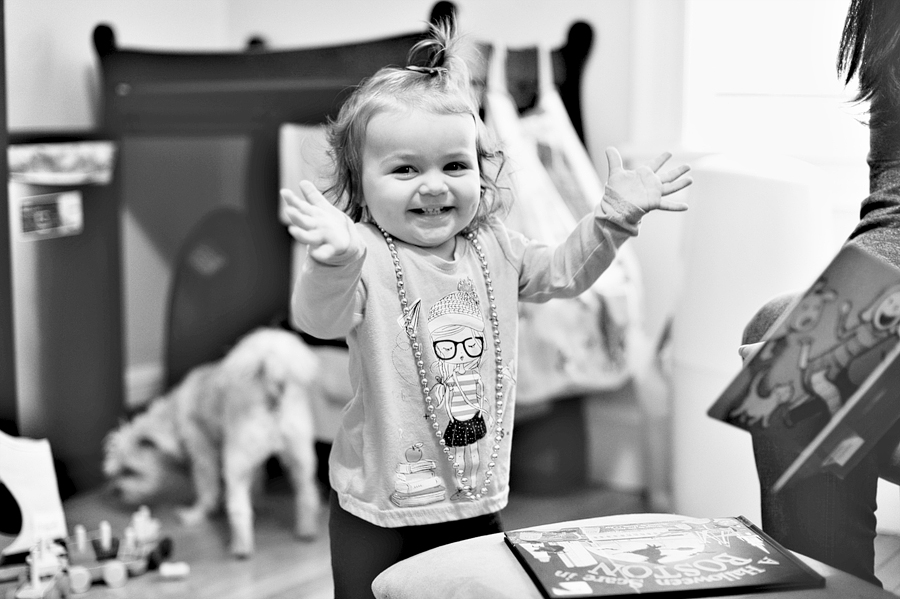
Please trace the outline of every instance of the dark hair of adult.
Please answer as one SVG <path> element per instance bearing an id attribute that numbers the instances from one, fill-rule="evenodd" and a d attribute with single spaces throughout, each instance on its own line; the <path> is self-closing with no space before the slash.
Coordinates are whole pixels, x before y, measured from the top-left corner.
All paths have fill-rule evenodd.
<path id="1" fill-rule="evenodd" d="M 858 75 L 858 90 L 856 101 L 870 101 L 870 115 L 874 125 L 898 119 L 897 107 L 900 103 L 900 0 L 851 0 L 844 25 L 837 60 L 837 72 L 843 75 L 845 83 L 850 83 L 854 76 Z"/>

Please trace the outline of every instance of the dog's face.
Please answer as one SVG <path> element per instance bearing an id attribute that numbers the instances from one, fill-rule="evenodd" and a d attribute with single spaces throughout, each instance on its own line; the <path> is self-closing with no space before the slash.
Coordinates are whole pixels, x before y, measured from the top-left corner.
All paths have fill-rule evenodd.
<path id="1" fill-rule="evenodd" d="M 103 469 L 111 488 L 124 502 L 135 505 L 144 503 L 166 492 L 177 481 L 182 481 L 185 468 L 185 457 L 174 421 L 174 404 L 164 398 L 154 402 L 149 409 L 110 433 L 105 440 Z"/>

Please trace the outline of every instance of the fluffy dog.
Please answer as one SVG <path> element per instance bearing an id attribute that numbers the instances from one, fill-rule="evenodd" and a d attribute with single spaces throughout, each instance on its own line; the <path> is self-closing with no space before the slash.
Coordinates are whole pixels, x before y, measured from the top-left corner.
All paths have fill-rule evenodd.
<path id="1" fill-rule="evenodd" d="M 222 360 L 195 367 L 173 390 L 151 402 L 148 409 L 109 434 L 105 441 L 104 471 L 115 491 L 128 503 L 139 504 L 156 495 L 172 477 L 173 468 L 189 466 L 196 497 L 194 505 L 179 512 L 184 523 L 197 523 L 219 508 L 223 497 L 231 533 L 230 550 L 235 557 L 247 557 L 254 552 L 252 494 L 255 479 L 269 457 L 276 455 L 291 480 L 295 498 L 295 533 L 303 539 L 316 537 L 320 497 L 316 479 L 316 459 L 310 394 L 314 392 L 317 363 L 315 355 L 297 335 L 285 330 L 261 327 L 241 339 Z"/>

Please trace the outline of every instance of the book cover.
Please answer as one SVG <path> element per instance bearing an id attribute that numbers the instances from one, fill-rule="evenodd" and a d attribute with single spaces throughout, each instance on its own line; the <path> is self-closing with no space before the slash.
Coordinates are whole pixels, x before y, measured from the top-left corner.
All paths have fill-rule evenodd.
<path id="1" fill-rule="evenodd" d="M 795 479 L 827 469 L 842 477 L 856 465 L 900 415 L 897 393 L 888 393 L 889 388 L 900 388 L 900 335 L 900 269 L 853 246 L 844 246 L 809 289 L 799 296 L 767 332 L 761 345 L 707 412 L 709 416 L 752 432 L 765 435 L 796 454 L 796 460 L 786 469 L 771 490 L 776 492 Z"/>
<path id="2" fill-rule="evenodd" d="M 743 517 L 705 518 L 642 514 L 632 522 L 620 520 L 616 523 L 559 528 L 545 527 L 505 532 L 505 541 L 545 597 L 618 597 L 665 593 L 671 596 L 694 597 L 764 591 L 823 587 L 825 580 L 821 576 Z"/>

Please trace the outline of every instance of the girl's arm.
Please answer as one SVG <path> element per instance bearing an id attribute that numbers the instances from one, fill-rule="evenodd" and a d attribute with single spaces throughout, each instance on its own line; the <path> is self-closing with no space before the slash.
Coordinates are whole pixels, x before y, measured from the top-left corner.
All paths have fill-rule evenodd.
<path id="1" fill-rule="evenodd" d="M 291 300 L 292 315 L 294 323 L 300 330 L 322 339 L 333 339 L 347 336 L 352 328 L 361 321 L 365 302 L 365 286 L 362 282 L 362 274 L 365 252 L 359 258 L 344 265 L 333 266 L 324 264 L 308 256 L 297 275 Z"/>
<path id="2" fill-rule="evenodd" d="M 294 238 L 308 246 L 307 258 L 299 272 L 292 297 L 292 313 L 296 325 L 303 331 L 320 338 L 334 338 L 346 336 L 352 326 L 360 318 L 362 266 L 365 258 L 365 246 L 354 224 L 345 214 L 336 208 L 307 180 L 300 183 L 301 197 L 288 190 L 282 190 L 281 194 L 286 203 L 286 214 L 290 221 L 289 231 Z"/>
<path id="3" fill-rule="evenodd" d="M 520 268 L 519 296 L 522 301 L 540 302 L 559 297 L 574 297 L 586 291 L 609 266 L 615 257 L 618 248 L 630 237 L 636 236 L 642 217 L 650 210 L 681 211 L 688 209 L 686 204 L 669 200 L 665 197 L 690 185 L 693 181 L 684 175 L 691 169 L 684 165 L 660 174 L 660 170 L 671 155 L 663 153 L 648 165 L 632 170 L 624 169 L 620 155 L 615 148 L 607 148 L 609 175 L 602 201 L 594 208 L 594 212 L 582 219 L 564 242 L 556 247 L 528 239 L 514 232 L 508 232 L 510 259 Z"/>

